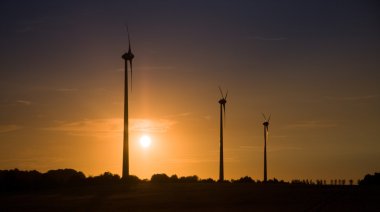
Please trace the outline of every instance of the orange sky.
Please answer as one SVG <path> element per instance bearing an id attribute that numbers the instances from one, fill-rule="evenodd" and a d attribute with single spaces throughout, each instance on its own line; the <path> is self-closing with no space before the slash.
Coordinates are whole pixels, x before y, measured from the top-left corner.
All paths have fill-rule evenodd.
<path id="1" fill-rule="evenodd" d="M 156 173 L 176 174 L 180 176 L 195 175 L 217 179 L 219 163 L 219 86 L 229 91 L 226 107 L 225 150 L 225 179 L 232 179 L 248 175 L 255 179 L 263 179 L 263 119 L 261 113 L 272 114 L 268 147 L 268 178 L 289 179 L 357 179 L 380 169 L 380 146 L 378 135 L 380 124 L 379 62 L 377 58 L 379 39 L 375 13 L 370 4 L 347 3 L 344 8 L 332 4 L 312 3 L 308 4 L 299 2 L 295 5 L 262 3 L 242 3 L 231 5 L 227 2 L 189 3 L 186 7 L 174 2 L 158 3 L 134 3 L 132 11 L 127 16 L 121 7 L 122 3 L 115 0 L 114 4 L 84 3 L 77 5 L 69 3 L 62 8 L 52 3 L 41 3 L 39 13 L 8 2 L 5 8 L 11 11 L 23 10 L 22 19 L 9 13 L 2 13 L 2 28 L 4 32 L 1 40 L 0 87 L 0 169 L 36 169 L 40 171 L 62 168 L 72 168 L 82 171 L 87 175 L 97 175 L 107 171 L 122 174 L 123 64 L 121 56 L 127 49 L 126 36 L 122 21 L 128 16 L 134 53 L 133 91 L 130 95 L 130 173 L 145 179 Z M 143 134 L 152 137 L 152 145 L 146 150 L 139 145 L 139 139 Z"/>

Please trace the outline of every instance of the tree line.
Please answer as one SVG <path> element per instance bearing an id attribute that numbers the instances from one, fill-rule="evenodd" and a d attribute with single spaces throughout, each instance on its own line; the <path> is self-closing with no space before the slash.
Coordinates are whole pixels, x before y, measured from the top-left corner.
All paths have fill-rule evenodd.
<path id="1" fill-rule="evenodd" d="M 214 183 L 218 182 L 211 178 L 201 179 L 197 175 L 179 177 L 176 175 L 169 176 L 163 173 L 161 174 L 153 174 L 150 180 L 144 179 L 140 179 L 136 176 L 132 175 L 122 179 L 119 175 L 106 172 L 98 176 L 92 176 L 86 177 L 84 173 L 73 169 L 64 169 L 50 170 L 45 173 L 41 173 L 35 170 L 29 171 L 24 171 L 16 169 L 12 170 L 0 170 L 0 191 L 34 190 L 54 188 L 62 188 L 92 185 L 108 185 L 124 183 L 128 183 L 132 184 L 137 183 Z M 358 184 L 362 186 L 375 185 L 380 186 L 380 173 L 376 173 L 373 175 L 367 174 L 363 180 L 359 180 Z M 275 178 L 268 181 L 266 184 L 292 184 L 315 185 L 325 185 L 327 184 L 319 183 L 315 184 L 307 180 L 294 180 L 289 183 L 282 180 L 278 180 Z M 264 183 L 258 180 L 253 180 L 249 175 L 236 180 L 224 181 L 224 183 L 252 183 L 261 184 Z"/>

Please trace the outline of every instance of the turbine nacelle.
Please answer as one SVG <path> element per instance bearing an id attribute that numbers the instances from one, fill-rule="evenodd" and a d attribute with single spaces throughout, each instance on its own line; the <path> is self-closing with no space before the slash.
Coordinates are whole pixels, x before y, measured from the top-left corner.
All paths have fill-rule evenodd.
<path id="1" fill-rule="evenodd" d="M 224 95 L 220 87 L 219 88 L 221 95 L 222 98 L 218 101 L 219 103 L 220 104 L 225 105 L 227 101 L 226 99 L 227 99 L 228 92 L 227 90 L 226 95 Z"/>
<path id="2" fill-rule="evenodd" d="M 266 117 L 264 113 L 262 113 L 262 114 L 264 118 L 264 120 L 263 125 L 267 127 L 269 126 L 269 122 L 271 117 L 271 113 L 268 118 Z"/>
<path id="3" fill-rule="evenodd" d="M 132 82 L 133 70 L 132 61 L 134 57 L 134 55 L 131 50 L 131 45 L 129 32 L 128 27 L 126 24 L 126 29 L 128 36 L 128 52 L 124 53 L 122 56 L 122 57 L 126 62 L 129 61 L 129 63 L 131 74 L 131 91 L 132 89 Z M 126 63 L 126 67 L 127 69 L 127 65 Z M 128 74 L 126 73 L 125 73 L 126 75 Z"/>
<path id="4" fill-rule="evenodd" d="M 129 51 L 123 54 L 122 57 L 124 60 L 129 60 L 130 61 L 134 58 L 134 54 L 129 50 Z"/>
<path id="5" fill-rule="evenodd" d="M 223 129 L 225 125 L 225 111 L 226 113 L 225 107 L 228 91 L 227 91 L 226 95 L 224 95 L 220 87 L 219 88 L 221 95 L 221 99 L 218 101 L 220 105 L 220 164 L 219 177 L 219 181 L 222 182 L 224 181 L 224 167 L 223 150 Z"/>

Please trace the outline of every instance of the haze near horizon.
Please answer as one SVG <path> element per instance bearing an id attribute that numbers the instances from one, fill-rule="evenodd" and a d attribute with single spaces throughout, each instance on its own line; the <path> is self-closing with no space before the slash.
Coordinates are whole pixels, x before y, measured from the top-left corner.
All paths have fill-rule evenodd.
<path id="1" fill-rule="evenodd" d="M 106 171 L 121 174 L 122 162 L 122 147 L 124 63 L 120 56 L 129 48 L 124 23 L 128 22 L 134 54 L 133 90 L 129 95 L 130 139 L 130 173 L 145 179 L 156 173 L 176 174 L 180 176 L 197 175 L 202 178 L 218 179 L 219 157 L 219 85 L 229 91 L 226 107 L 226 126 L 224 130 L 224 179 L 247 177 L 263 180 L 263 119 L 261 113 L 272 114 L 267 150 L 269 179 L 360 179 L 366 174 L 380 170 L 380 146 L 378 135 L 380 128 L 380 78 L 378 54 L 380 49 L 379 4 L 375 1 L 272 1 L 193 1 L 189 2 L 167 1 L 76 1 L 54 2 L 45 0 L 35 1 L 6 1 L 0 2 L 0 62 L 0 169 L 36 169 L 40 171 L 62 168 L 73 168 L 89 175 L 97 175 Z"/>

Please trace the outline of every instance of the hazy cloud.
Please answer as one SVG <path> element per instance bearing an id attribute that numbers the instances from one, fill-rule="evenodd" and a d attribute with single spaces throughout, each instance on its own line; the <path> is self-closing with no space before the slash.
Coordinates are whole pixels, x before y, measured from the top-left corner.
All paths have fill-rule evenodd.
<path id="1" fill-rule="evenodd" d="M 139 67 L 139 69 L 144 70 L 172 70 L 176 68 L 173 66 L 141 66 L 143 67 Z"/>
<path id="2" fill-rule="evenodd" d="M 125 71 L 124 68 L 118 68 L 113 71 L 117 72 L 124 72 Z"/>
<path id="3" fill-rule="evenodd" d="M 379 98 L 379 95 L 364 95 L 362 96 L 357 96 L 341 97 L 336 97 L 326 96 L 326 98 L 331 100 L 346 101 L 355 101 L 366 100 L 375 99 Z"/>
<path id="4" fill-rule="evenodd" d="M 289 38 L 283 37 L 265 37 L 255 36 L 251 36 L 253 37 L 248 37 L 251 39 L 263 41 L 279 41 L 286 40 Z"/>
<path id="5" fill-rule="evenodd" d="M 172 120 L 164 119 L 152 120 L 154 119 L 131 119 L 131 126 L 130 130 L 135 131 L 143 132 L 147 132 L 164 133 L 168 131 L 176 122 Z"/>
<path id="6" fill-rule="evenodd" d="M 31 101 L 23 100 L 17 100 L 16 102 L 23 105 L 31 105 Z"/>
<path id="7" fill-rule="evenodd" d="M 216 159 L 202 159 L 186 158 L 174 158 L 167 161 L 168 162 L 173 163 L 177 163 L 181 164 L 185 163 L 187 164 L 204 163 L 208 163 L 212 162 L 211 163 L 219 161 Z"/>
<path id="8" fill-rule="evenodd" d="M 191 113 L 189 112 L 182 112 L 184 113 L 179 113 L 170 115 L 166 115 L 165 117 L 170 118 L 185 117 L 187 117 L 191 115 Z"/>
<path id="9" fill-rule="evenodd" d="M 141 66 L 135 69 L 142 70 L 172 70 L 176 68 L 173 66 Z M 113 71 L 118 72 L 125 72 L 124 67 L 122 68 L 117 68 Z"/>
<path id="10" fill-rule="evenodd" d="M 59 131 L 67 133 L 72 135 L 87 136 L 113 136 L 121 133 L 123 129 L 124 120 L 120 118 L 112 118 L 108 119 L 88 119 L 72 122 L 66 122 L 60 123 L 56 126 L 47 128 L 44 128 L 44 130 Z M 169 130 L 169 129 L 175 122 L 171 120 L 163 119 L 154 120 L 152 119 L 130 119 L 130 130 L 133 131 L 145 132 L 164 133 Z"/>
<path id="11" fill-rule="evenodd" d="M 287 146 L 273 145 L 273 144 L 266 150 L 269 152 L 287 151 L 295 151 L 302 150 L 302 148 L 293 146 Z M 243 146 L 239 146 L 239 149 L 235 150 L 236 151 L 254 152 L 263 152 L 263 144 L 258 146 L 247 145 Z"/>
<path id="12" fill-rule="evenodd" d="M 311 129 L 320 128 L 329 128 L 336 127 L 337 125 L 337 124 L 331 121 L 317 121 L 313 120 L 315 121 L 300 121 L 296 123 L 288 125 L 286 128 L 292 128 L 290 129 L 297 128 L 307 128 Z"/>
<path id="13" fill-rule="evenodd" d="M 70 92 L 77 91 L 77 89 L 73 88 L 60 88 L 56 89 L 56 91 L 61 92 Z"/>
<path id="14" fill-rule="evenodd" d="M 122 130 L 122 123 L 123 125 L 122 119 L 114 118 L 109 119 L 87 119 L 79 121 L 73 122 L 60 123 L 59 125 L 52 127 L 44 128 L 44 130 L 65 132 L 72 135 L 91 136 L 110 136 L 116 134 Z"/>
<path id="15" fill-rule="evenodd" d="M 20 126 L 11 124 L 9 125 L 0 125 L 0 133 L 4 133 L 13 131 L 23 128 Z"/>

